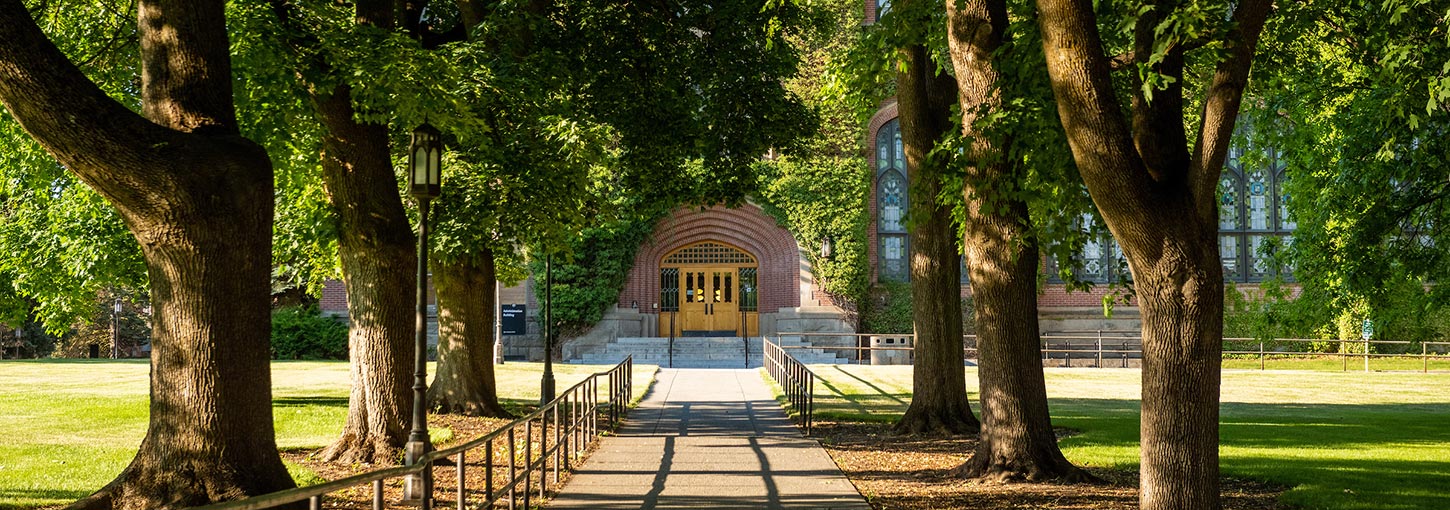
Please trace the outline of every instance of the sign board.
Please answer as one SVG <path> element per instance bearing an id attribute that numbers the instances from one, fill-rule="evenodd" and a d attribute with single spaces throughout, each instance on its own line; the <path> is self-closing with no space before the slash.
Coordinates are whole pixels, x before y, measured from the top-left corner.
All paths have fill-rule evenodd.
<path id="1" fill-rule="evenodd" d="M 503 304 L 501 307 L 501 327 L 503 335 L 522 335 L 527 333 L 526 314 L 526 305 L 522 304 Z"/>
<path id="2" fill-rule="evenodd" d="M 1369 319 L 1364 319 L 1362 326 L 1362 340 L 1368 340 L 1372 338 L 1374 329 L 1373 326 L 1373 322 Z"/>

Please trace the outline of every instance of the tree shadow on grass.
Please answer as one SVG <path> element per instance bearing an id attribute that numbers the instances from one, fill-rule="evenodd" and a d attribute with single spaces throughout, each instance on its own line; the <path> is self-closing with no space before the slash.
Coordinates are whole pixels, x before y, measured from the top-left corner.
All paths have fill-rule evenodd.
<path id="1" fill-rule="evenodd" d="M 90 491 L 57 490 L 53 489 L 34 489 L 0 488 L 0 510 L 18 510 L 35 508 L 39 506 L 52 506 L 68 504 L 89 495 Z M 17 501 L 24 501 L 24 503 L 17 503 Z"/>
<path id="2" fill-rule="evenodd" d="M 1441 488 L 1450 487 L 1450 431 L 1443 424 L 1450 421 L 1450 404 L 1278 404 L 1229 402 L 1220 405 L 1221 466 L 1225 475 L 1252 478 L 1294 487 L 1283 496 L 1286 503 L 1317 508 L 1326 507 L 1393 509 L 1406 508 L 1450 508 L 1450 493 Z M 1054 423 L 1084 431 L 1062 442 L 1071 460 L 1075 448 L 1095 456 L 1112 449 L 1133 462 L 1119 467 L 1135 468 L 1138 447 L 1139 401 L 1133 400 L 1085 399 L 1055 399 L 1050 402 Z"/>
<path id="3" fill-rule="evenodd" d="M 1225 476 L 1244 477 L 1292 487 L 1284 496 L 1285 503 L 1314 508 L 1326 507 L 1392 509 L 1450 508 L 1450 462 L 1450 407 L 1450 403 L 1382 404 L 1225 403 L 1221 404 L 1221 465 Z M 1054 426 L 1077 429 L 1083 433 L 1061 440 L 1070 460 L 1129 470 L 1137 469 L 1140 401 L 1127 399 L 1049 399 Z M 825 384 L 816 397 L 818 418 L 860 422 L 888 421 L 899 417 L 906 407 L 896 401 L 910 399 L 910 394 L 887 393 L 874 385 L 875 393 L 841 395 L 842 388 Z"/>
<path id="4" fill-rule="evenodd" d="M 281 407 L 310 407 L 314 406 L 331 407 L 346 407 L 348 404 L 348 397 L 275 397 L 272 401 L 274 408 Z"/>

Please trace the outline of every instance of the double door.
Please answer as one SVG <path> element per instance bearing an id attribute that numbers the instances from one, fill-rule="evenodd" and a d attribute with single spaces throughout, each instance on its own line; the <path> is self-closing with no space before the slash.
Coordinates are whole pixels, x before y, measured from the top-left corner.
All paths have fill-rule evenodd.
<path id="1" fill-rule="evenodd" d="M 739 308 L 739 276 L 736 268 L 730 267 L 680 268 L 680 331 L 685 334 L 703 334 L 713 336 L 733 336 L 739 334 L 740 317 Z"/>

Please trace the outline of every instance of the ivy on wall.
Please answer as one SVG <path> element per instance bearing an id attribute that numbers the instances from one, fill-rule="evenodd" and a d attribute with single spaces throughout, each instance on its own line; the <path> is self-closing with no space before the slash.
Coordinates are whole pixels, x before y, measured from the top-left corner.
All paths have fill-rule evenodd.
<path id="1" fill-rule="evenodd" d="M 798 243 L 805 251 L 818 284 L 824 291 L 849 303 L 860 303 L 868 288 L 867 245 L 868 202 L 870 185 L 870 172 L 862 158 L 816 158 L 805 160 L 785 157 L 759 165 L 761 208 L 792 233 Z M 832 249 L 829 257 L 821 257 L 822 241 L 830 238 Z"/>
<path id="2" fill-rule="evenodd" d="M 606 310 L 617 302 L 638 250 L 647 240 L 659 216 L 612 221 L 599 226 L 586 228 L 564 248 L 558 250 L 552 261 L 552 297 L 554 304 L 553 317 L 559 328 L 561 338 L 582 334 L 599 321 Z M 541 254 L 530 259 L 530 271 L 535 277 L 535 293 L 541 304 L 545 301 L 545 261 Z M 540 321 L 544 317 L 540 308 Z"/>

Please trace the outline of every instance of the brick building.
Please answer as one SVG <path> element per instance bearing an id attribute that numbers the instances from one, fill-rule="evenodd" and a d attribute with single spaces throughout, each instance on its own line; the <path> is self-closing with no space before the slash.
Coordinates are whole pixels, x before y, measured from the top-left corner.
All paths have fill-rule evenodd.
<path id="1" fill-rule="evenodd" d="M 740 337 L 795 332 L 855 332 L 855 317 L 824 294 L 815 283 L 808 258 L 791 233 L 752 203 L 738 207 L 680 208 L 656 224 L 650 239 L 641 246 L 616 305 L 592 331 L 564 345 L 566 358 L 573 345 L 585 347 L 624 337 Z M 1220 251 L 1227 281 L 1248 284 L 1289 271 L 1275 264 L 1271 251 L 1291 240 L 1295 225 L 1288 213 L 1285 164 L 1275 149 L 1239 146 L 1231 148 L 1220 183 Z M 1049 277 L 1038 299 L 1043 332 L 1139 329 L 1136 307 L 1130 302 L 1115 305 L 1115 319 L 1103 318 L 1103 298 L 1113 292 L 1109 284 L 1126 279 L 1127 266 L 1121 250 L 1106 233 L 1065 262 L 1044 258 L 1043 269 Z M 909 241 L 905 219 L 909 178 L 904 155 L 895 99 L 886 101 L 870 120 L 867 129 L 868 166 L 874 171 L 867 239 L 870 283 L 904 282 L 909 279 Z M 539 309 L 532 278 L 521 285 L 500 290 L 500 304 L 523 305 L 527 321 L 520 334 L 504 336 L 508 353 L 537 359 L 542 354 L 534 316 Z M 338 281 L 325 287 L 321 307 L 329 313 L 346 314 L 345 296 Z M 1065 283 L 1055 277 L 1061 264 L 1069 265 L 1078 279 L 1096 284 L 1091 291 L 1067 292 Z M 889 0 L 865 0 L 865 22 L 869 25 L 890 8 Z M 1099 231 L 1091 214 L 1078 219 L 1085 231 Z M 963 271 L 962 294 L 971 294 Z M 1252 158 L 1244 158 L 1246 149 L 1255 151 Z"/>
<path id="2" fill-rule="evenodd" d="M 1283 191 L 1288 179 L 1285 162 L 1276 149 L 1237 142 L 1230 150 L 1220 181 L 1220 252 L 1226 282 L 1249 285 L 1279 275 L 1289 277 L 1292 268 L 1280 267 L 1272 257 L 1276 247 L 1289 244 L 1296 226 L 1288 211 L 1289 196 Z M 1045 257 L 1043 269 L 1049 277 L 1039 296 L 1039 316 L 1044 333 L 1089 330 L 1138 330 L 1137 308 L 1131 301 L 1115 306 L 1115 319 L 1103 318 L 1103 298 L 1113 292 L 1108 285 L 1128 277 L 1126 260 L 1118 244 L 1106 233 L 1094 242 L 1088 242 L 1072 260 L 1058 261 Z M 869 164 L 876 173 L 870 197 L 872 212 L 867 234 L 872 283 L 908 280 L 909 241 L 903 220 L 907 202 L 908 176 L 897 117 L 897 103 L 891 98 L 873 115 L 868 126 Z M 1067 292 L 1065 283 L 1056 276 L 1061 263 L 1069 265 L 1078 279 L 1096 284 L 1091 291 Z M 866 24 L 871 24 L 890 8 L 889 0 L 865 0 Z M 1095 218 L 1086 214 L 1077 221 L 1086 231 L 1094 231 Z M 962 294 L 971 294 L 963 270 Z M 1245 157 L 1246 151 L 1254 151 L 1253 157 Z"/>

